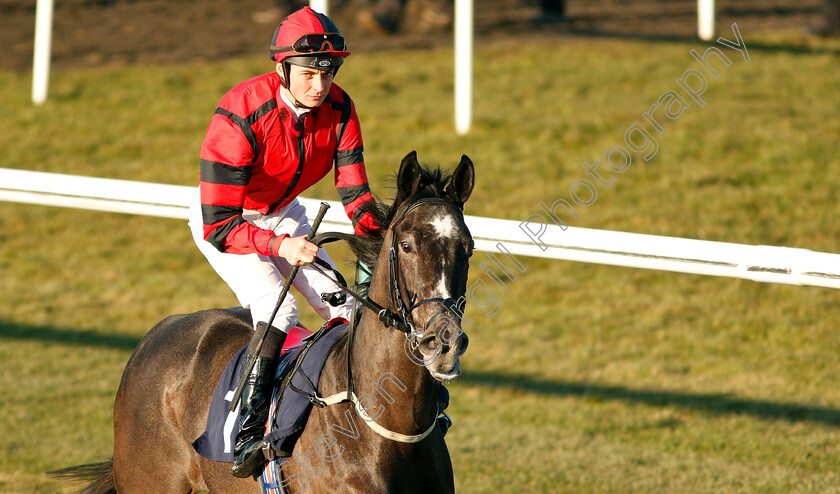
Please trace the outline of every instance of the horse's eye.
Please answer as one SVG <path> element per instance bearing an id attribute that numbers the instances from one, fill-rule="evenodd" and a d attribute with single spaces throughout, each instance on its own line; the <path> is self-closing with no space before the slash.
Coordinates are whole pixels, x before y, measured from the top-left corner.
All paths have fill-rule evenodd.
<path id="1" fill-rule="evenodd" d="M 405 241 L 401 241 L 400 244 L 401 248 L 403 252 L 408 253 L 412 252 L 412 248 L 410 244 L 409 243 Z"/>

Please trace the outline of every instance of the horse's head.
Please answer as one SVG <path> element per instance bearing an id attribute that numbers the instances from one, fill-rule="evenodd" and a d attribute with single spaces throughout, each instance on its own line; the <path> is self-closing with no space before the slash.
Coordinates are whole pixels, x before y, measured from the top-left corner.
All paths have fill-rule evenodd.
<path id="1" fill-rule="evenodd" d="M 416 153 L 412 152 L 403 159 L 397 178 L 397 193 L 384 246 L 388 253 L 389 290 L 392 309 L 399 313 L 413 330 L 408 333 L 405 347 L 406 355 L 418 365 L 426 366 L 432 377 L 442 382 L 457 378 L 461 370 L 459 359 L 468 346 L 468 336 L 461 330 L 460 315 L 464 306 L 469 262 L 473 249 L 473 240 L 464 221 L 462 210 L 473 189 L 474 181 L 474 168 L 470 158 L 463 156 L 459 165 L 450 178 L 424 169 L 418 163 Z"/>

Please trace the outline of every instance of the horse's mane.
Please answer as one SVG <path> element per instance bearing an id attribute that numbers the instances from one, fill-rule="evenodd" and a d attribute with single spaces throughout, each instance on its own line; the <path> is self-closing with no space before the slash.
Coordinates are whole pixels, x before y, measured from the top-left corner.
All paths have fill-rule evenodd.
<path id="1" fill-rule="evenodd" d="M 400 206 L 413 203 L 423 198 L 445 198 L 445 189 L 452 179 L 451 175 L 438 167 L 433 169 L 422 165 L 418 191 L 409 198 L 401 197 L 399 190 L 390 207 L 379 200 L 369 201 L 361 205 L 356 215 L 360 216 L 365 213 L 370 213 L 379 229 L 373 230 L 362 227 L 363 231 L 361 235 L 355 234 L 344 237 L 349 247 L 357 259 L 373 270 L 381 250 L 385 234 L 390 227 Z"/>

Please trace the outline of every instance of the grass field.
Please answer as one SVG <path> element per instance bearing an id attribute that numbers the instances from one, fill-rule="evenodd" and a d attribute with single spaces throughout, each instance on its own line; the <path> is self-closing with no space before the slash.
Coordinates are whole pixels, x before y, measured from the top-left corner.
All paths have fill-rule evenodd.
<path id="1" fill-rule="evenodd" d="M 500 310 L 492 318 L 473 308 L 463 377 L 451 386 L 455 426 L 447 437 L 460 493 L 637 492 L 641 493 L 840 492 L 840 358 L 838 292 L 828 289 L 759 284 L 749 281 L 522 258 L 526 271 L 499 294 Z M 182 221 L 4 203 L 0 228 L 0 493 L 71 492 L 42 472 L 110 455 L 112 403 L 124 364 L 144 332 L 166 315 L 235 304 L 234 297 L 199 255 Z M 708 45 L 682 42 L 573 38 L 530 44 L 481 46 L 476 55 L 474 128 L 467 137 L 453 134 L 452 51 L 354 54 L 337 79 L 354 98 L 365 130 L 367 167 L 375 193 L 390 197 L 389 180 L 403 155 L 415 148 L 423 161 L 452 169 L 463 152 L 477 164 L 477 186 L 466 213 L 519 220 L 538 210 L 538 203 L 569 197 L 569 186 L 585 176 L 581 162 L 603 161 L 604 150 L 622 142 L 625 130 L 642 116 L 689 68 L 700 69 L 689 50 L 704 51 Z M 717 65 L 721 77 L 709 80 L 702 108 L 682 92 L 689 106 L 677 119 L 663 119 L 657 154 L 647 163 L 634 152 L 632 165 L 608 187 L 599 187 L 597 200 L 568 225 L 751 244 L 780 245 L 839 253 L 840 127 L 840 45 L 836 42 L 742 32 L 751 60 L 723 46 L 733 65 Z M 220 95 L 240 80 L 273 69 L 263 58 L 191 65 L 114 67 L 53 73 L 49 103 L 35 108 L 29 102 L 29 74 L 0 73 L 0 167 L 189 185 L 197 183 L 197 150 Z M 336 200 L 328 179 L 307 196 Z M 474 257 L 472 278 L 480 277 L 481 252 Z"/>

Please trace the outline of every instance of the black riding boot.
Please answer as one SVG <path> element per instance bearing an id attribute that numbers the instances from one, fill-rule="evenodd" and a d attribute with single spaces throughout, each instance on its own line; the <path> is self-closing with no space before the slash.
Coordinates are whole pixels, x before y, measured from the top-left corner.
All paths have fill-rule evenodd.
<path id="1" fill-rule="evenodd" d="M 276 365 L 276 357 L 270 357 L 258 356 L 253 368 L 244 385 L 240 401 L 240 430 L 237 435 L 234 453 L 234 463 L 231 471 L 234 476 L 241 478 L 249 477 L 262 464 L 265 459 L 262 448 L 267 444 L 263 441 L 272 389 L 272 380 Z M 246 367 L 255 356 L 246 354 L 245 359 Z"/>
<path id="2" fill-rule="evenodd" d="M 242 390 L 242 396 L 239 402 L 239 432 L 236 436 L 236 444 L 233 451 L 234 461 L 230 471 L 236 477 L 242 478 L 250 477 L 265 459 L 262 448 L 267 444 L 263 440 L 265 433 L 265 423 L 268 418 L 269 401 L 271 400 L 272 380 L 277 363 L 277 359 L 273 357 L 256 357 L 254 368 L 249 375 Z M 245 354 L 245 369 L 255 357 Z"/>
<path id="3" fill-rule="evenodd" d="M 256 326 L 256 330 L 245 352 L 243 374 L 252 360 L 256 360 L 250 373 L 245 381 L 239 404 L 240 408 L 239 417 L 240 429 L 237 435 L 234 451 L 234 464 L 231 470 L 233 475 L 240 478 L 245 478 L 252 475 L 265 459 L 263 448 L 268 445 L 263 441 L 273 386 L 273 379 L 279 354 L 287 335 L 276 327 L 270 327 L 264 322 L 259 322 Z"/>

